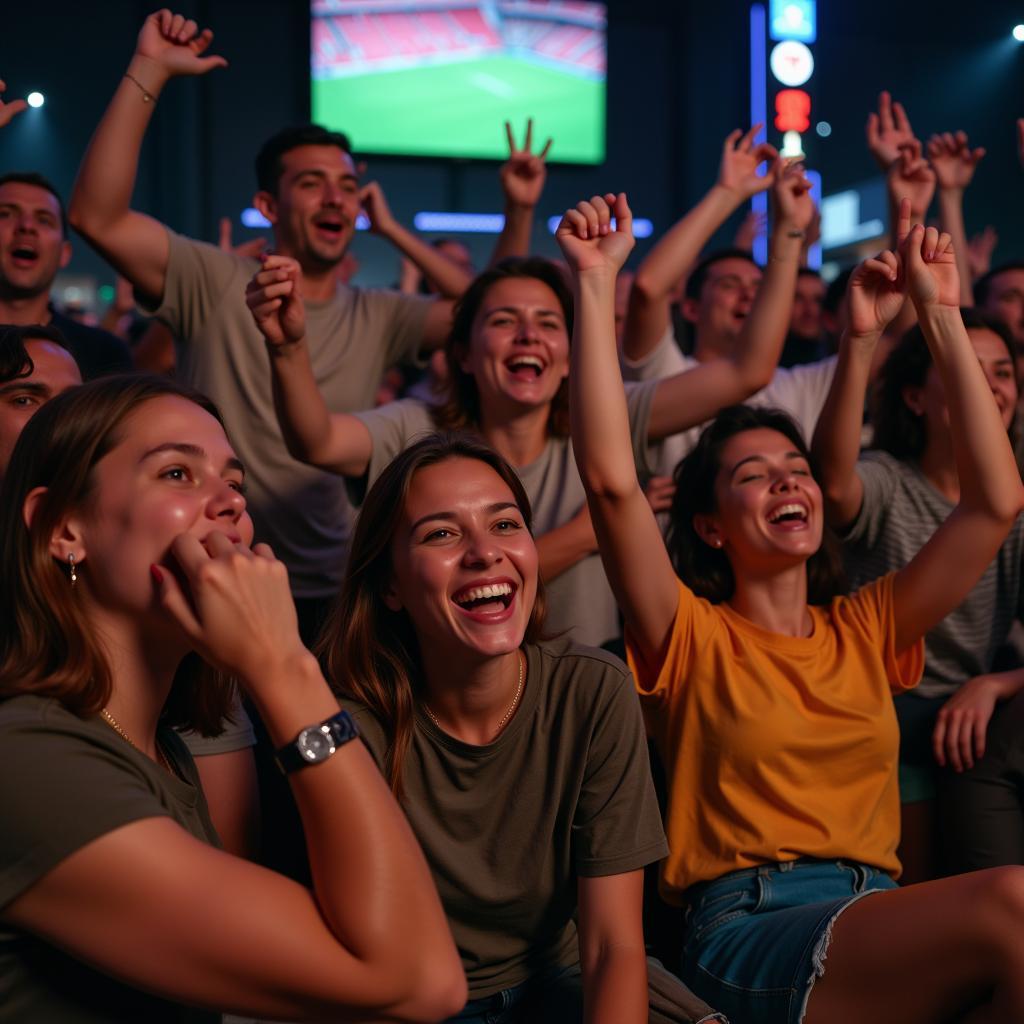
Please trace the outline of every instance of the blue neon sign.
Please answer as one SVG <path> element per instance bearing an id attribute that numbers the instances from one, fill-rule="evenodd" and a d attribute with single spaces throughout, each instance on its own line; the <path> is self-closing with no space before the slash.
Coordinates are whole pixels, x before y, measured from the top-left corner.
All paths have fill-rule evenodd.
<path id="1" fill-rule="evenodd" d="M 794 40 L 806 43 L 813 43 L 816 39 L 816 0 L 770 0 L 769 20 L 770 36 L 773 40 Z"/>

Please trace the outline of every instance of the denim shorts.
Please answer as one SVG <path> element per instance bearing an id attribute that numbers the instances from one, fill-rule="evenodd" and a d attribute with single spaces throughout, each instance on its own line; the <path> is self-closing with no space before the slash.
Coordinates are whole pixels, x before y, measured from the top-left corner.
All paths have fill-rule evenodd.
<path id="1" fill-rule="evenodd" d="M 688 906 L 682 976 L 694 993 L 735 1022 L 746 1024 L 802 1024 L 814 980 L 822 976 L 833 924 L 840 913 L 857 900 L 871 893 L 896 888 L 896 884 L 886 872 L 856 862 L 801 860 L 735 871 L 711 882 L 702 883 L 686 891 Z"/>

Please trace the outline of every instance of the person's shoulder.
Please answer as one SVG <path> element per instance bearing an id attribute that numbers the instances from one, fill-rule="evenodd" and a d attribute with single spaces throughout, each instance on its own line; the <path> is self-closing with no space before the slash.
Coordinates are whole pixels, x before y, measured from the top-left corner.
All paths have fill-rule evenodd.
<path id="1" fill-rule="evenodd" d="M 75 730 L 82 725 L 83 720 L 67 709 L 57 700 L 32 694 L 20 694 L 0 700 L 0 730 L 8 732 L 37 728 L 60 727 Z"/>
<path id="2" fill-rule="evenodd" d="M 604 649 L 578 644 L 566 636 L 539 642 L 533 646 L 542 667 L 542 674 L 549 680 L 571 681 L 579 685 L 609 687 L 625 686 L 632 692 L 631 673 L 623 661 Z"/>

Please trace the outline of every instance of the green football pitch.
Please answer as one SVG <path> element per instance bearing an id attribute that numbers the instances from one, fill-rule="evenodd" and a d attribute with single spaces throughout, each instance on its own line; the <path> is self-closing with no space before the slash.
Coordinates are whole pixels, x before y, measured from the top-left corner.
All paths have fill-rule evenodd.
<path id="1" fill-rule="evenodd" d="M 495 57 L 459 63 L 420 67 L 312 81 L 312 113 L 314 121 L 348 133 L 357 152 L 502 159 L 508 154 L 503 122 L 510 120 L 520 145 L 528 116 L 534 119 L 534 150 L 538 150 L 549 136 L 554 140 L 550 160 L 600 164 L 605 156 L 604 84 L 508 57 Z"/>

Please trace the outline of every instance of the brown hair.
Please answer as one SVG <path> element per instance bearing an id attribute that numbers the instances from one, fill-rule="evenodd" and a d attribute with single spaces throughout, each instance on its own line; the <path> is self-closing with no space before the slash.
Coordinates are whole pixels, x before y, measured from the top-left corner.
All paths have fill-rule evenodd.
<path id="1" fill-rule="evenodd" d="M 53 698 L 79 716 L 94 714 L 109 702 L 112 683 L 109 662 L 68 579 L 67 569 L 56 561 L 49 550 L 53 532 L 66 512 L 89 501 L 95 488 L 95 465 L 121 442 L 123 421 L 144 403 L 162 396 L 177 396 L 193 402 L 223 422 L 211 401 L 160 376 L 125 375 L 106 377 L 68 390 L 47 403 L 29 420 L 17 442 L 0 490 L 0 679 L 0 699 L 28 693 Z M 164 721 L 208 735 L 219 735 L 233 697 L 233 684 L 192 654 L 182 661 L 164 712 Z M 29 528 L 22 513 L 27 495 L 37 487 L 46 488 Z M 87 571 L 87 562 L 78 571 Z"/>
<path id="2" fill-rule="evenodd" d="M 471 345 L 474 321 L 490 288 L 500 281 L 512 278 L 533 278 L 548 286 L 558 298 L 569 338 L 573 329 L 573 299 L 562 271 L 551 261 L 538 257 L 506 259 L 476 277 L 454 308 L 452 326 L 445 348 L 448 376 L 444 401 L 432 410 L 435 424 L 442 431 L 460 431 L 480 429 L 480 397 L 475 377 L 463 369 L 462 365 Z M 561 384 L 552 402 L 547 425 L 549 436 L 569 437 L 569 390 L 567 377 Z"/>
<path id="3" fill-rule="evenodd" d="M 529 530 L 532 518 L 529 500 L 520 480 L 508 463 L 490 447 L 469 435 L 461 434 L 432 434 L 401 452 L 385 469 L 368 492 L 357 521 L 341 593 L 325 625 L 316 648 L 336 693 L 353 697 L 368 707 L 382 724 L 388 739 L 387 775 L 395 797 L 401 797 L 403 764 L 412 738 L 414 702 L 421 687 L 418 644 L 410 619 L 404 611 L 393 612 L 383 600 L 392 580 L 391 547 L 414 475 L 421 469 L 453 459 L 473 459 L 487 464 L 509 487 Z M 531 643 L 541 638 L 545 613 L 543 586 L 538 578 L 537 595 L 524 636 Z"/>

